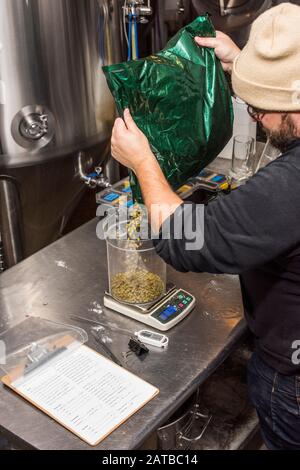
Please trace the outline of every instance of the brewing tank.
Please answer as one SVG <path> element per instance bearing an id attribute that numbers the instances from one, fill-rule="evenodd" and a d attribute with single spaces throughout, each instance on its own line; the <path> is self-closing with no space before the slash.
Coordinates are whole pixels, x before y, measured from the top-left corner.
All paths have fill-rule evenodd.
<path id="1" fill-rule="evenodd" d="M 199 14 L 199 11 L 208 11 L 211 15 L 212 20 L 216 29 L 225 32 L 230 35 L 235 42 L 242 48 L 247 42 L 252 24 L 255 19 L 266 10 L 272 6 L 272 0 L 191 0 L 192 10 L 192 14 Z"/>
<path id="2" fill-rule="evenodd" d="M 31 254 L 57 238 L 84 190 L 80 179 L 79 166 L 87 173 L 97 165 L 104 163 L 109 155 L 109 143 L 114 115 L 114 105 L 102 71 L 102 66 L 121 60 L 120 2 L 115 0 L 0 0 L 0 137 L 1 143 L 0 166 L 0 229 L 3 243 L 6 247 L 7 264 L 11 265 L 22 258 Z M 12 243 L 11 237 L 17 237 Z"/>
<path id="3" fill-rule="evenodd" d="M 235 42 L 241 47 L 244 47 L 248 39 L 252 23 L 259 15 L 276 3 L 280 3 L 280 0 L 165 0 L 165 19 L 171 26 L 171 30 L 173 30 L 175 22 L 176 28 L 181 27 L 191 21 L 197 16 L 207 12 L 211 15 L 211 19 L 216 30 L 220 30 L 230 35 Z"/>

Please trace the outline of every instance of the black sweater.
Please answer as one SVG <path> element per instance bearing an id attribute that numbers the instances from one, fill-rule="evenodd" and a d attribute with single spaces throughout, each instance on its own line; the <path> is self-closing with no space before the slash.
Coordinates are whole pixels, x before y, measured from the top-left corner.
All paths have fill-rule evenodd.
<path id="1" fill-rule="evenodd" d="M 265 362 L 283 374 L 294 374 L 300 372 L 300 365 L 293 363 L 292 356 L 295 351 L 292 347 L 294 341 L 298 340 L 300 350 L 300 139 L 289 147 L 287 152 L 261 170 L 245 184 L 225 197 L 219 198 L 208 204 L 204 210 L 204 244 L 201 250 L 193 251 L 185 250 L 186 238 L 174 239 L 173 226 L 175 220 L 181 219 L 181 212 L 186 204 L 182 204 L 165 224 L 171 223 L 171 240 L 155 240 L 157 253 L 169 264 L 179 271 L 185 271 L 240 274 L 240 278 L 246 319 L 257 341 L 258 351 Z M 198 207 L 194 203 L 188 209 L 189 217 L 194 217 Z"/>

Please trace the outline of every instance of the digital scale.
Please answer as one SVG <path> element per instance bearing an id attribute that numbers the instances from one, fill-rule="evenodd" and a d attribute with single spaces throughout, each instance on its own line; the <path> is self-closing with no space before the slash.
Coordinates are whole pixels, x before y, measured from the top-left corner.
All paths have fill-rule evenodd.
<path id="1" fill-rule="evenodd" d="M 226 176 L 207 169 L 205 169 L 200 172 L 198 176 L 191 178 L 175 192 L 183 199 L 186 199 L 194 193 L 196 189 L 219 192 L 217 191 L 228 189 L 228 181 Z M 120 207 L 125 207 L 130 208 L 134 204 L 131 190 L 129 176 L 96 194 L 96 202 L 108 208 L 113 207 L 119 208 Z"/>
<path id="2" fill-rule="evenodd" d="M 138 305 L 120 302 L 112 297 L 109 293 L 105 293 L 104 300 L 104 306 L 119 313 L 145 324 L 162 331 L 167 331 L 184 319 L 193 310 L 196 301 L 194 296 L 183 289 L 179 289 L 172 285 L 169 288 L 168 292 L 160 299 L 152 304 Z"/>
<path id="3" fill-rule="evenodd" d="M 166 294 L 159 300 L 151 304 L 131 304 L 122 302 L 115 299 L 107 292 L 104 297 L 104 306 L 121 314 L 157 329 L 161 331 L 167 331 L 184 319 L 193 309 L 195 305 L 195 297 L 184 290 L 171 285 Z M 228 182 L 226 176 L 204 168 L 198 176 L 190 179 L 175 192 L 183 199 L 186 199 L 192 195 L 196 189 L 201 189 L 217 195 L 219 191 L 228 189 Z M 97 203 L 109 207 L 130 207 L 134 205 L 133 201 L 129 178 L 127 177 L 96 195 Z"/>

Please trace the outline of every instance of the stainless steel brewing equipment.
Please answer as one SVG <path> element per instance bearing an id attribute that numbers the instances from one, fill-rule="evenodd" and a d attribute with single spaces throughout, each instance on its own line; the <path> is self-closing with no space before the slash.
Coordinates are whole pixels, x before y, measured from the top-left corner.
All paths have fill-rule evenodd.
<path id="1" fill-rule="evenodd" d="M 109 143 L 114 114 L 114 105 L 101 69 L 101 65 L 121 61 L 121 2 L 117 0 L 1 0 L 0 5 L 0 222 L 0 230 L 6 263 L 9 267 L 57 238 L 81 196 L 83 188 L 79 169 L 89 172 L 98 164 L 106 161 L 109 154 Z"/>
<path id="2" fill-rule="evenodd" d="M 209 11 L 212 16 L 212 20 L 216 28 L 227 33 L 238 43 L 240 47 L 244 46 L 248 39 L 252 23 L 259 15 L 272 6 L 272 0 L 191 0 L 192 5 L 192 9 L 196 15 L 200 10 Z"/>
<path id="3" fill-rule="evenodd" d="M 249 36 L 250 29 L 253 21 L 262 13 L 267 9 L 273 6 L 279 0 L 164 0 L 166 5 L 166 19 L 175 22 L 181 26 L 190 21 L 196 16 L 208 12 L 210 12 L 215 28 L 227 33 L 243 48 Z"/>

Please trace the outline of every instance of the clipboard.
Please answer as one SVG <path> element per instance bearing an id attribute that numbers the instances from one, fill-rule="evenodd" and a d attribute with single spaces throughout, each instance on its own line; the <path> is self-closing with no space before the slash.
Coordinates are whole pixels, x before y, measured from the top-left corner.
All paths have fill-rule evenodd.
<path id="1" fill-rule="evenodd" d="M 1 380 L 9 388 L 91 446 L 96 446 L 130 417 L 144 406 L 159 393 L 158 389 L 86 346 L 87 335 L 84 330 L 65 325 L 59 325 L 42 319 L 32 318 L 18 325 L 5 333 L 6 340 L 14 337 L 14 347 L 18 344 L 16 337 L 20 332 L 33 327 L 32 323 L 36 325 L 35 336 L 40 333 L 41 321 L 44 332 L 51 330 L 51 334 L 15 350 L 10 352 L 7 357 L 7 364 L 3 367 L 7 373 Z"/>

